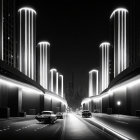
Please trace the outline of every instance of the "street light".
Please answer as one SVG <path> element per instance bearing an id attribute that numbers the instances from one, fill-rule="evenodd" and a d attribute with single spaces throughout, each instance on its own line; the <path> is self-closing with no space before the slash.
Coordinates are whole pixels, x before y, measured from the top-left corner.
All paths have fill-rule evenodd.
<path id="1" fill-rule="evenodd" d="M 121 101 L 117 101 L 118 111 L 118 116 L 119 114 L 119 108 L 121 105 Z"/>

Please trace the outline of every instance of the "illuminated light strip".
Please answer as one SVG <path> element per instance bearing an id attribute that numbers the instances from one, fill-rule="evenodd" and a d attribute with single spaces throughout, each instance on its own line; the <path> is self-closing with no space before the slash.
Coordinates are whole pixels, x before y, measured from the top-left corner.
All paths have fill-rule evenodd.
<path id="1" fill-rule="evenodd" d="M 34 54 L 33 49 L 34 45 L 33 40 L 34 33 L 33 32 L 33 25 L 34 27 L 33 20 L 33 10 L 32 13 L 32 44 L 31 48 L 32 52 L 31 50 L 31 56 L 32 68 L 32 79 L 34 79 L 33 72 L 34 74 L 33 68 L 34 62 L 33 59 L 34 61 L 33 56 L 33 52 Z"/>
<path id="2" fill-rule="evenodd" d="M 97 74 L 96 77 L 97 75 L 96 80 L 97 80 L 96 83 L 96 95 L 98 95 L 98 72 L 97 70 Z"/>
<path id="3" fill-rule="evenodd" d="M 68 106 L 66 101 L 62 98 L 59 96 L 55 94 L 51 94 L 47 92 L 44 93 L 46 93 L 45 96 L 49 96 L 47 97 L 57 100 L 55 101 L 60 101 L 61 102 L 67 107 Z"/>
<path id="4" fill-rule="evenodd" d="M 50 43 L 46 41 L 42 41 L 38 43 L 39 45 L 44 44 L 49 45 L 50 47 Z"/>
<path id="5" fill-rule="evenodd" d="M 97 101 L 101 101 L 103 97 L 104 98 L 107 97 L 114 94 L 112 93 L 115 92 L 119 90 L 124 90 L 128 87 L 131 87 L 135 85 L 140 84 L 140 75 L 136 76 L 135 77 L 128 80 L 124 82 L 113 87 L 108 91 L 104 93 L 97 96 L 91 97 L 92 98 L 87 98 L 82 101 L 82 104 L 88 101 L 92 100 Z"/>
<path id="6" fill-rule="evenodd" d="M 124 14 L 124 67 L 126 70 L 126 52 L 127 54 L 126 49 L 126 11 Z"/>
<path id="7" fill-rule="evenodd" d="M 131 138 L 127 138 L 129 137 L 123 135 L 119 133 L 115 130 L 111 128 L 111 127 L 107 125 L 102 123 L 96 119 L 94 119 L 94 123 L 95 123 L 101 126 L 109 131 L 114 134 L 121 138 L 121 139 L 126 140 L 135 140 Z M 92 119 L 93 121 L 93 118 Z"/>
<path id="8" fill-rule="evenodd" d="M 119 14 L 121 14 L 121 71 L 125 70 L 124 69 L 124 61 L 123 59 L 124 55 L 123 57 L 124 52 L 122 51 L 124 51 L 123 44 L 123 11 Z"/>
<path id="9" fill-rule="evenodd" d="M 81 103 L 81 105 L 88 103 L 91 101 L 91 98 L 85 98 Z"/>
<path id="10" fill-rule="evenodd" d="M 63 93 L 64 95 L 63 90 L 63 75 L 59 75 L 61 78 L 61 96 L 63 99 Z"/>
<path id="11" fill-rule="evenodd" d="M 36 12 L 33 8 L 29 7 L 25 7 L 21 8 L 17 11 L 22 12 L 20 11 L 24 10 L 27 11 L 25 10 L 30 11 L 36 14 Z"/>
<path id="12" fill-rule="evenodd" d="M 54 84 L 53 77 L 54 76 L 53 73 L 54 71 L 57 72 L 57 70 L 53 68 L 50 70 L 51 74 L 51 91 L 54 92 L 54 85 L 53 82 Z"/>
<path id="13" fill-rule="evenodd" d="M 48 59 L 48 54 L 47 50 L 50 45 L 50 43 L 46 41 L 42 41 L 38 43 L 38 47 L 39 46 L 42 53 L 41 55 L 40 53 L 40 60 L 42 60 L 42 62 L 39 62 L 43 64 L 41 65 L 40 66 L 40 73 L 41 71 L 43 76 L 42 77 L 42 81 L 41 79 L 42 83 L 42 86 L 46 89 L 48 89 L 48 70 L 49 72 L 48 67 L 48 61 L 47 63 Z"/>
<path id="14" fill-rule="evenodd" d="M 110 17 L 110 19 L 116 14 L 114 13 L 121 11 L 127 12 L 129 11 L 125 8 L 118 8 L 116 9 L 112 12 L 112 13 Z"/>
<path id="15" fill-rule="evenodd" d="M 118 73 L 117 74 L 121 73 L 120 72 L 120 54 L 121 56 L 120 47 L 120 11 L 118 11 L 118 57 L 117 55 L 118 59 Z"/>
<path id="16" fill-rule="evenodd" d="M 95 95 L 98 95 L 98 70 L 94 69 L 90 71 L 89 72 L 89 97 L 94 95 L 93 92 L 93 73 L 95 73 L 96 81 L 96 88 L 95 93 L 96 91 Z"/>
<path id="17" fill-rule="evenodd" d="M 56 93 L 58 96 L 58 71 L 56 74 Z"/>
<path id="18" fill-rule="evenodd" d="M 45 94 L 43 92 L 35 87 L 32 86 L 25 83 L 20 82 L 7 77 L 0 75 L 0 82 L 7 85 L 7 86 L 11 86 L 21 88 L 22 90 L 26 90 L 28 92 L 32 91 L 39 94 Z"/>
<path id="19" fill-rule="evenodd" d="M 20 53 L 19 51 L 20 55 L 19 57 L 20 61 L 20 65 L 19 63 L 20 67 L 20 71 L 22 72 L 22 58 L 21 60 L 22 56 L 21 50 L 22 52 L 21 43 L 22 45 L 21 40 L 21 22 L 22 24 L 21 17 L 21 10 L 20 12 Z"/>
<path id="20" fill-rule="evenodd" d="M 4 45 L 3 47 L 4 43 L 3 38 L 4 40 L 3 35 L 3 22 L 4 24 L 3 19 L 4 19 L 3 16 L 3 0 L 2 1 L 2 10 L 1 8 L 2 14 L 1 12 L 2 16 L 1 14 L 2 18 L 2 22 L 1 20 L 2 24 L 1 22 L 2 26 L 2 33 L 1 31 L 2 37 L 2 47 L 1 45 L 2 49 L 1 47 L 2 51 L 1 49 L 2 54 L 2 58 L 0 59 L 4 60 L 4 55 L 3 50 L 4 52 L 3 48 L 4 50 Z"/>
<path id="21" fill-rule="evenodd" d="M 25 12 L 25 73 L 27 76 L 27 20 L 26 9 Z"/>
<path id="22" fill-rule="evenodd" d="M 28 48 L 29 46 L 29 53 L 28 51 L 29 57 L 29 61 L 28 59 L 29 63 L 29 77 L 31 77 L 30 74 L 30 60 L 31 62 L 30 57 L 30 47 L 31 49 L 30 40 L 30 10 L 29 13 L 29 20 L 28 18 L 29 22 L 28 20 L 29 24 L 28 22 L 29 26 L 29 33 L 28 38 L 29 44 Z"/>
<path id="23" fill-rule="evenodd" d="M 114 77 L 118 74 L 125 69 L 126 69 L 127 65 L 126 67 L 127 64 L 126 63 L 127 59 L 126 61 L 126 54 L 127 56 L 126 51 L 126 15 L 128 12 L 128 10 L 124 8 L 116 8 L 118 9 L 114 10 L 110 17 L 111 19 L 114 15 L 114 18 L 116 13 L 118 16 L 118 47 L 117 45 L 118 49 L 118 56 L 116 57 L 118 60 L 118 62 L 116 62 L 115 58 L 115 54 L 114 57 Z M 115 17 L 114 19 L 114 46 L 116 49 L 115 43 L 116 45 L 115 40 L 115 31 L 116 33 L 115 28 Z M 118 65 L 118 71 L 116 72 L 115 70 Z M 114 54 L 116 53 L 114 50 Z"/>
<path id="24" fill-rule="evenodd" d="M 102 71 L 101 69 L 102 73 L 102 91 L 108 87 L 109 83 L 109 49 L 110 43 L 108 42 L 104 42 L 100 44 L 101 49 L 102 53 Z"/>

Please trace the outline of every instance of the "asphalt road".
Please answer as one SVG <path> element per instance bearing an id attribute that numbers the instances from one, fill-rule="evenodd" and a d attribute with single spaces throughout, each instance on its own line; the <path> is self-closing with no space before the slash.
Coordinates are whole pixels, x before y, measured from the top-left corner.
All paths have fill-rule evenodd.
<path id="1" fill-rule="evenodd" d="M 8 139 L 21 140 L 25 140 L 30 138 L 34 140 L 94 140 L 116 140 L 96 127 L 92 124 L 91 124 L 84 119 L 75 115 L 71 113 L 70 113 L 66 115 L 65 114 L 64 119 L 58 119 L 55 124 L 47 124 L 39 123 L 37 120 L 33 119 L 26 120 L 26 118 L 21 120 L 14 120 L 0 121 L 0 140 Z"/>

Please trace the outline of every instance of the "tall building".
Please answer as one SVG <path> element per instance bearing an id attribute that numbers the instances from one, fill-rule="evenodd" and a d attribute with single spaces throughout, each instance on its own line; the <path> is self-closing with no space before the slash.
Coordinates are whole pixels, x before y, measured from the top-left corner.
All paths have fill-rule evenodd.
<path id="1" fill-rule="evenodd" d="M 63 91 L 64 93 L 63 88 L 63 75 L 61 74 L 59 74 L 58 81 L 58 94 L 63 98 L 64 96 L 63 93 L 64 95 Z"/>
<path id="2" fill-rule="evenodd" d="M 100 48 L 101 58 L 101 91 L 105 90 L 108 86 L 110 81 L 110 73 L 109 75 L 110 69 L 110 55 L 109 57 L 110 52 L 109 47 L 110 47 L 110 43 L 108 42 L 104 42 L 100 44 Z"/>
<path id="3" fill-rule="evenodd" d="M 89 72 L 89 97 L 98 95 L 98 70 L 94 69 L 90 71 Z"/>
<path id="4" fill-rule="evenodd" d="M 36 11 L 33 9 L 28 7 L 24 7 L 19 9 L 19 43 L 18 54 L 19 60 L 18 62 L 19 66 L 19 70 L 29 77 L 34 80 L 36 80 Z"/>
<path id="5" fill-rule="evenodd" d="M 45 89 L 49 89 L 49 80 L 50 64 L 50 43 L 46 41 L 41 41 L 43 42 L 39 42 L 37 46 L 37 78 L 36 78 L 38 83 L 44 87 Z"/>
<path id="6" fill-rule="evenodd" d="M 129 54 L 128 50 L 129 52 L 128 41 L 128 10 L 124 8 L 118 8 L 114 10 L 111 15 L 110 18 L 112 20 L 113 26 L 113 38 L 114 36 L 112 43 L 113 41 L 114 53 L 114 77 L 115 77 L 121 72 L 126 69 L 129 65 Z"/>
<path id="7" fill-rule="evenodd" d="M 16 25 L 15 18 L 16 18 L 15 9 L 16 11 L 15 4 L 15 0 L 0 0 L 0 59 L 5 62 L 9 65 L 13 67 L 16 67 L 16 27 L 15 29 Z"/>
<path id="8" fill-rule="evenodd" d="M 50 71 L 50 91 L 56 93 L 57 93 L 58 82 L 58 78 L 57 80 L 58 76 L 57 77 L 58 73 L 56 69 L 52 68 Z"/>

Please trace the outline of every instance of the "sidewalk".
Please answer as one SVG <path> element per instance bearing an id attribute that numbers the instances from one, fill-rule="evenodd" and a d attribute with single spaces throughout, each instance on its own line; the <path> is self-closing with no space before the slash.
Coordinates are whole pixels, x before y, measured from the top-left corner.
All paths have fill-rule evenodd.
<path id="1" fill-rule="evenodd" d="M 110 114 L 100 113 L 92 113 L 93 116 L 104 117 L 102 116 L 107 117 L 120 118 L 131 119 L 135 119 L 138 120 L 136 119 L 140 120 L 140 117 L 135 116 L 131 116 L 118 114 L 112 114 L 108 115 Z"/>
<path id="2" fill-rule="evenodd" d="M 121 134 L 122 134 L 136 140 L 140 140 L 140 131 L 139 133 L 140 127 L 140 118 L 135 116 L 120 115 L 116 114 L 108 115 L 109 114 L 96 113 L 92 113 L 92 115 L 95 122 L 96 120 L 107 126 L 108 126 Z"/>

